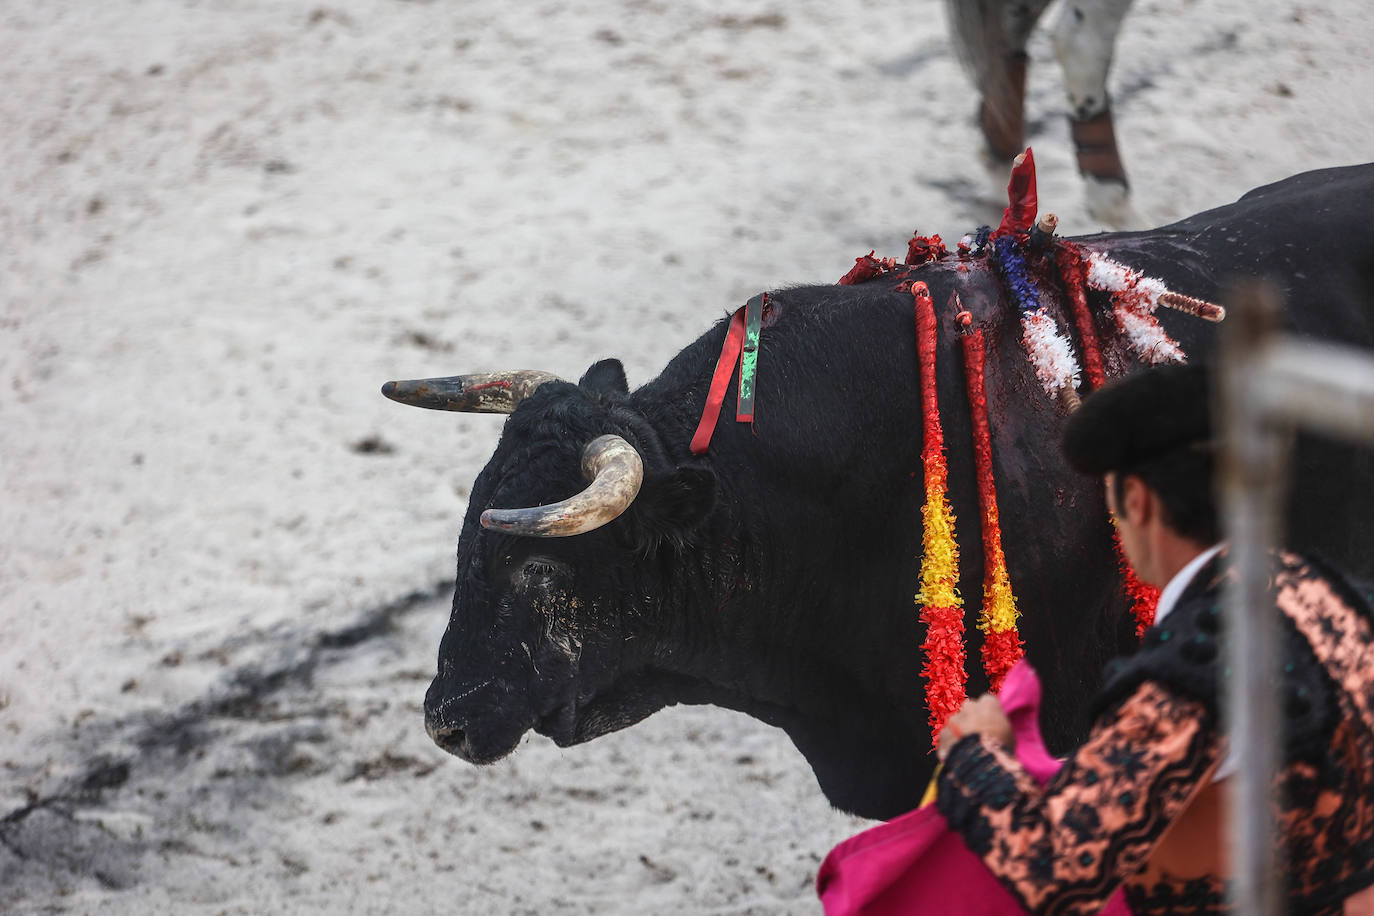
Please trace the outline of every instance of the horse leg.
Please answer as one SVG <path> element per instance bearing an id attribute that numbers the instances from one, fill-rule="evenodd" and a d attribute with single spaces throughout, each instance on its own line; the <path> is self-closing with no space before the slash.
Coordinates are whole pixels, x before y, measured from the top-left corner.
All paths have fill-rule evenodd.
<path id="1" fill-rule="evenodd" d="M 1113 57 L 1116 37 L 1131 0 L 1068 0 L 1062 8 L 1052 35 L 1053 46 L 1063 72 L 1068 99 L 1070 128 L 1080 173 L 1085 179 L 1089 212 L 1095 217 L 1119 225 L 1134 218 L 1128 200 L 1128 181 L 1115 136 L 1110 100 L 1106 84 Z"/>
<path id="2" fill-rule="evenodd" d="M 1032 31 L 1051 0 L 947 0 L 946 6 L 951 28 L 966 66 L 974 80 L 980 93 L 979 124 L 991 155 L 1003 165 L 1024 150 L 1024 102 L 1028 60 L 1026 45 Z"/>

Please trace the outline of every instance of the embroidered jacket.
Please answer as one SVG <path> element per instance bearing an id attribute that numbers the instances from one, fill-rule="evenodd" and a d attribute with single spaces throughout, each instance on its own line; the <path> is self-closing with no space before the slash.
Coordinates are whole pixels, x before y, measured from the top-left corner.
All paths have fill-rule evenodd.
<path id="1" fill-rule="evenodd" d="M 964 737 L 950 751 L 941 773 L 937 805 L 949 823 L 1028 910 L 1037 913 L 1095 913 L 1122 882 L 1134 914 L 1224 912 L 1221 787 L 1211 781 L 1226 749 L 1216 714 L 1225 636 L 1220 627 L 1220 561 L 1214 560 L 1196 576 L 1168 618 L 1147 632 L 1140 651 L 1110 668 L 1090 735 L 1042 791 L 1006 748 L 977 734 Z M 1374 621 L 1368 600 L 1335 572 L 1296 556 L 1276 557 L 1274 599 L 1283 629 L 1283 757 L 1275 795 L 1290 913 L 1340 913 L 1347 898 L 1374 884 Z"/>

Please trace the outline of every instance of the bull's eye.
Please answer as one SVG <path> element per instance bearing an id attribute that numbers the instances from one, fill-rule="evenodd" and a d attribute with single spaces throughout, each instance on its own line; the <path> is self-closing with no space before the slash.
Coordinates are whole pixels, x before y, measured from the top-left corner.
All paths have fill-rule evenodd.
<path id="1" fill-rule="evenodd" d="M 567 584 L 571 577 L 571 569 L 567 564 L 545 557 L 533 557 L 524 561 L 514 578 L 517 587 L 544 590 L 551 590 Z"/>

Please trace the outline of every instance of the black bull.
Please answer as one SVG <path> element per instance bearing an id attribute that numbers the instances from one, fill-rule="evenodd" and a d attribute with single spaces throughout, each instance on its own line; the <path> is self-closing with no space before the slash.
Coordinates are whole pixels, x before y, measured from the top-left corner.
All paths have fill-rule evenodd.
<path id="1" fill-rule="evenodd" d="M 737 424 L 727 408 L 705 457 L 693 457 L 688 447 L 727 328 L 723 321 L 677 355 L 659 377 L 631 393 L 616 360 L 598 362 L 578 384 L 535 378 L 507 421 L 494 456 L 476 480 L 461 535 L 453 610 L 425 704 L 427 728 L 442 747 L 479 764 L 511 753 L 529 728 L 569 746 L 630 725 L 670 704 L 707 703 L 738 710 L 785 730 L 810 763 L 825 794 L 837 807 L 870 817 L 888 818 L 916 806 L 934 766 L 920 674 L 923 630 L 913 601 L 921 552 L 921 414 L 912 295 L 896 291 L 891 276 L 861 284 L 775 291 L 762 334 L 754 425 Z M 1045 684 L 1044 730 L 1060 750 L 1086 730 L 1086 708 L 1105 662 L 1134 641 L 1099 483 L 1064 468 L 1056 444 L 1066 411 L 1044 394 L 1023 352 L 1016 313 L 984 260 L 959 274 L 948 257 L 912 274 L 928 284 L 940 314 L 938 385 L 961 553 L 961 593 L 967 600 L 971 695 L 983 690 L 976 619 L 983 571 L 967 397 L 948 295 L 956 287 L 988 338 L 988 396 L 1005 550 L 1025 644 Z M 1374 165 L 1309 173 L 1257 190 L 1237 202 L 1153 231 L 1079 239 L 1187 294 L 1216 300 L 1232 278 L 1267 275 L 1281 287 L 1290 328 L 1302 334 L 1374 348 Z M 1373 461 L 1354 449 L 1305 440 L 1300 446 L 1290 510 L 1291 544 L 1324 553 L 1362 574 L 1374 572 L 1368 549 Z M 558 538 L 511 534 L 481 525 L 482 510 L 552 504 L 588 486 L 578 460 L 584 445 L 602 434 L 620 435 L 642 456 L 643 484 L 627 510 L 595 530 Z M 1216 330 L 1198 319 L 1161 310 L 1163 323 L 1195 361 L 1211 358 Z M 1109 375 L 1134 368 L 1112 329 L 1103 298 L 1093 299 Z M 462 392 L 449 409 L 504 409 L 465 404 Z M 468 376 L 449 387 L 480 387 Z"/>

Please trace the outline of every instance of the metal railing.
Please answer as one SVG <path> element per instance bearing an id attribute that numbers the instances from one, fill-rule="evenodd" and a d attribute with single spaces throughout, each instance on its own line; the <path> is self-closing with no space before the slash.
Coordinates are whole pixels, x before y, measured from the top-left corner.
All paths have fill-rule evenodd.
<path id="1" fill-rule="evenodd" d="M 1224 662 L 1232 669 L 1225 697 L 1230 745 L 1238 754 L 1238 768 L 1230 787 L 1229 838 L 1234 881 L 1230 903 L 1236 913 L 1266 916 L 1283 912 L 1284 890 L 1275 852 L 1271 788 L 1278 768 L 1280 725 L 1276 684 L 1279 632 L 1272 608 L 1267 603 L 1267 552 L 1279 545 L 1281 505 L 1288 479 L 1290 443 L 1298 427 L 1374 445 L 1374 356 L 1354 348 L 1278 334 L 1279 296 L 1271 286 L 1252 284 L 1237 290 L 1222 326 L 1220 357 L 1215 378 L 1219 440 L 1217 483 L 1223 527 L 1238 578 L 1224 603 L 1231 649 Z"/>

